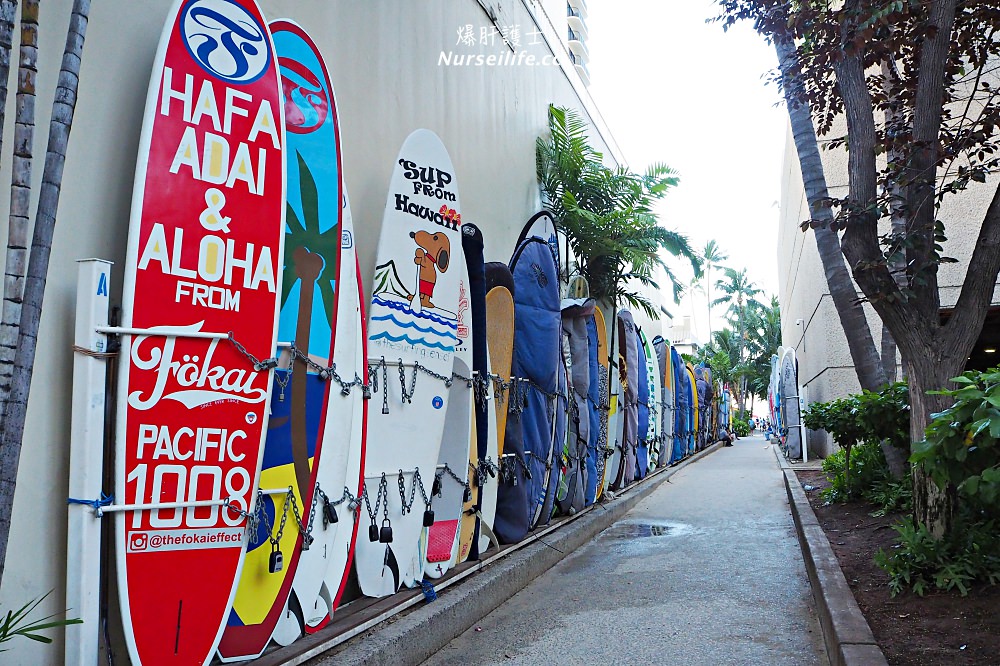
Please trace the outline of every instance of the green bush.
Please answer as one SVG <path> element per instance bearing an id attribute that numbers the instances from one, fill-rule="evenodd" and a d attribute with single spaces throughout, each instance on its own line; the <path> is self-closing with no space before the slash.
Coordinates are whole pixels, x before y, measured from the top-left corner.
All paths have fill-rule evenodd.
<path id="1" fill-rule="evenodd" d="M 822 491 L 823 499 L 829 503 L 845 502 L 855 499 L 862 499 L 879 507 L 872 515 L 885 515 L 891 511 L 908 509 L 912 498 L 912 487 L 909 478 L 898 481 L 893 481 L 881 447 L 875 443 L 863 443 L 853 447 L 851 458 L 851 475 L 847 475 L 847 450 L 842 449 L 827 457 L 823 463 L 823 470 L 831 485 Z"/>
<path id="2" fill-rule="evenodd" d="M 909 520 L 894 527 L 900 537 L 890 552 L 879 551 L 875 562 L 889 573 L 892 594 L 909 589 L 920 595 L 929 589 L 945 591 L 957 590 L 963 597 L 974 583 L 987 582 L 993 585 L 1000 581 L 1000 404 L 1000 368 L 983 372 L 968 372 L 951 380 L 960 388 L 936 392 L 954 399 L 952 406 L 934 415 L 925 432 L 925 440 L 914 445 L 910 461 L 923 468 L 940 488 L 955 487 L 959 493 L 958 513 L 951 531 L 939 540 L 922 524 L 915 525 Z"/>
<path id="3" fill-rule="evenodd" d="M 964 597 L 972 585 L 979 580 L 995 584 L 1000 580 L 1000 523 L 992 520 L 983 521 L 972 515 L 967 515 L 949 536 L 937 540 L 924 525 L 914 526 L 910 520 L 904 520 L 892 527 L 899 535 L 897 542 L 888 553 L 881 548 L 875 555 L 875 563 L 890 575 L 890 590 L 893 597 L 908 589 L 921 596 L 928 590 L 949 591 L 956 590 Z"/>
<path id="4" fill-rule="evenodd" d="M 941 488 L 955 486 L 963 503 L 991 518 L 1000 518 L 1000 391 L 1000 369 L 995 368 L 984 372 L 968 372 L 951 380 L 960 385 L 959 389 L 936 392 L 955 398 L 954 404 L 944 411 L 934 415 L 925 432 L 926 439 L 916 444 L 910 461 L 924 468 Z"/>
<path id="5" fill-rule="evenodd" d="M 748 424 L 746 420 L 737 418 L 733 423 L 733 431 L 737 437 L 747 437 L 750 433 L 750 429 Z"/>
<path id="6" fill-rule="evenodd" d="M 860 394 L 825 403 L 812 403 L 803 414 L 803 423 L 812 430 L 824 429 L 831 434 L 843 449 L 827 459 L 823 467 L 832 485 L 824 494 L 828 502 L 840 502 L 862 497 L 879 505 L 882 512 L 905 504 L 910 494 L 908 482 L 892 483 L 880 444 L 886 439 L 896 446 L 909 448 L 909 418 L 908 391 L 904 383 L 894 383 L 877 392 L 864 391 Z"/>

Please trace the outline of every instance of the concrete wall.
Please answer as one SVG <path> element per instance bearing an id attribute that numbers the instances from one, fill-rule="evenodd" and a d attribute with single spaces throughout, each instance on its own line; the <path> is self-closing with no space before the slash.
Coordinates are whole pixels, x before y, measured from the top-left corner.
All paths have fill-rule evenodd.
<path id="1" fill-rule="evenodd" d="M 782 170 L 782 185 L 777 252 L 779 271 L 779 296 L 782 318 L 782 345 L 795 348 L 799 364 L 799 380 L 808 401 L 828 401 L 861 391 L 841 324 L 827 285 L 813 231 L 802 232 L 799 225 L 810 217 L 795 146 L 789 128 Z M 948 240 L 944 245 L 944 255 L 957 259 L 958 263 L 941 265 L 939 276 L 942 308 L 953 307 L 958 297 L 983 218 L 997 185 L 996 179 L 987 184 L 975 184 L 965 192 L 945 198 L 938 217 L 946 224 Z M 847 153 L 843 149 L 823 150 L 820 146 L 828 188 L 832 197 L 842 197 L 847 195 Z M 825 456 L 837 449 L 836 445 L 824 431 L 808 431 L 810 455 Z M 881 350 L 882 324 L 871 305 L 863 304 L 877 350 Z M 1000 292 L 994 292 L 993 304 L 1000 302 Z M 831 135 L 842 133 L 843 127 L 834 129 Z"/>
<path id="2" fill-rule="evenodd" d="M 440 134 L 455 164 L 464 219 L 478 224 L 485 231 L 487 260 L 508 261 L 519 229 L 540 204 L 534 164 L 534 141 L 545 130 L 549 103 L 577 108 L 594 118 L 592 142 L 614 162 L 621 156 L 571 66 L 453 67 L 439 65 L 440 52 L 503 54 L 505 45 L 467 47 L 456 43 L 460 25 L 489 26 L 485 11 L 476 0 L 265 0 L 261 4 L 267 18 L 290 17 L 309 29 L 325 56 L 337 95 L 342 132 L 346 184 L 350 194 L 363 276 L 371 275 L 390 173 L 400 145 L 411 131 L 425 126 Z M 66 163 L 58 226 L 54 245 L 15 502 L 10 545 L 0 596 L 0 607 L 9 608 L 52 590 L 41 610 L 54 613 L 64 608 L 69 423 L 76 260 L 96 256 L 115 261 L 112 302 L 119 300 L 136 155 L 150 70 L 163 23 L 172 3 L 167 0 L 102 0 L 93 3 L 82 69 L 79 103 Z M 49 0 L 41 10 L 36 152 L 44 151 L 49 112 L 72 0 Z M 523 34 L 533 29 L 544 33 L 533 46 L 526 37 L 521 46 L 540 57 L 563 49 L 552 28 L 535 24 L 528 0 L 502 3 Z M 16 640 L 1 661 L 22 664 L 62 663 L 61 632 L 49 632 L 57 638 L 54 646 Z M 0 157 L 0 182 L 10 181 L 9 149 Z M 4 147 L 12 145 L 13 112 L 8 110 Z M 34 178 L 37 187 L 43 165 L 37 160 Z M 99 558 L 99 553 L 72 553 L 72 557 Z"/>

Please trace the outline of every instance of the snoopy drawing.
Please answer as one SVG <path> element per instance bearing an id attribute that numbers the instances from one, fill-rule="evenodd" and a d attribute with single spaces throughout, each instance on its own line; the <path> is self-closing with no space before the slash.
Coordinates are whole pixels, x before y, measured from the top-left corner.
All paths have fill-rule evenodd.
<path id="1" fill-rule="evenodd" d="M 450 241 L 444 233 L 430 233 L 426 231 L 410 232 L 410 237 L 414 239 L 418 247 L 415 252 L 414 263 L 419 267 L 418 288 L 420 305 L 424 308 L 434 308 L 435 306 L 431 300 L 437 280 L 438 274 L 447 271 L 450 261 Z M 413 294 L 408 298 L 412 302 Z"/>

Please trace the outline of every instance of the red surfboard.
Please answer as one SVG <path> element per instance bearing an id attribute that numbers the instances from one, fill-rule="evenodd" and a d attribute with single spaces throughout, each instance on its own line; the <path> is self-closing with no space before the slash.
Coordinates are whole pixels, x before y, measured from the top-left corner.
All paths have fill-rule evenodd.
<path id="1" fill-rule="evenodd" d="M 117 428 L 116 502 L 138 507 L 118 513 L 116 540 L 119 596 L 127 644 L 133 664 L 207 663 L 216 648 L 231 606 L 247 540 L 247 513 L 254 511 L 273 371 L 254 362 L 272 356 L 276 339 L 285 206 L 283 110 L 278 68 L 266 22 L 254 0 L 176 0 L 169 14 L 154 62 L 138 156 L 123 293 L 123 326 L 133 332 L 122 337 Z"/>

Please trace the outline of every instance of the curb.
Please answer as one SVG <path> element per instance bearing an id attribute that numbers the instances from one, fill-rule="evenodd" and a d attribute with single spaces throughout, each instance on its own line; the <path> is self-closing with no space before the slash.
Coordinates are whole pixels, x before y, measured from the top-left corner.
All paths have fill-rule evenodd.
<path id="1" fill-rule="evenodd" d="M 473 576 L 442 592 L 435 602 L 416 606 L 408 612 L 398 614 L 363 633 L 343 642 L 333 637 L 323 643 L 309 645 L 307 650 L 295 649 L 297 644 L 270 653 L 263 658 L 270 664 L 357 665 L 393 664 L 399 666 L 422 663 L 575 550 L 587 543 L 622 517 L 678 471 L 721 448 L 721 444 L 715 444 L 674 466 L 657 471 L 645 480 L 626 489 L 609 502 L 596 504 L 552 530 L 543 530 L 533 537 L 529 535 L 527 545 L 511 552 L 497 554 L 481 563 Z"/>
<path id="2" fill-rule="evenodd" d="M 888 663 L 855 599 L 827 537 L 819 523 L 794 470 L 775 447 L 775 454 L 782 470 L 789 504 L 817 608 L 828 656 L 832 666 L 880 666 Z"/>

